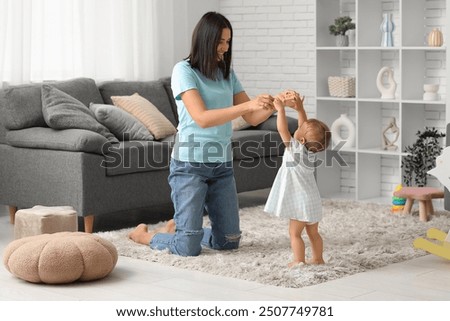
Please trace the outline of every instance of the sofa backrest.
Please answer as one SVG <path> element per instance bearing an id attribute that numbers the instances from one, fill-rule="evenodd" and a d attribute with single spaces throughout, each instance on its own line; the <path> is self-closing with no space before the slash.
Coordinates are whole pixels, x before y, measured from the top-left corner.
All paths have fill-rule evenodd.
<path id="1" fill-rule="evenodd" d="M 12 86 L 0 90 L 0 118 L 2 125 L 0 131 L 0 142 L 4 142 L 5 129 L 12 130 L 23 129 L 33 127 L 47 127 L 43 117 L 42 110 L 41 89 L 42 83 Z M 89 78 L 77 78 L 72 80 L 52 82 L 45 82 L 51 84 L 80 101 L 88 107 L 91 102 L 98 103 L 103 103 L 102 97 L 94 80 Z"/>
<path id="2" fill-rule="evenodd" d="M 170 80 L 165 79 L 150 81 L 110 81 L 101 83 L 98 87 L 105 103 L 108 104 L 112 104 L 111 96 L 129 96 L 137 93 L 148 100 L 159 109 L 164 116 L 171 121 L 174 126 L 176 126 L 178 121 L 177 113 L 173 106 L 175 105 L 173 95 L 171 95 Z M 168 86 L 167 81 L 169 81 Z"/>

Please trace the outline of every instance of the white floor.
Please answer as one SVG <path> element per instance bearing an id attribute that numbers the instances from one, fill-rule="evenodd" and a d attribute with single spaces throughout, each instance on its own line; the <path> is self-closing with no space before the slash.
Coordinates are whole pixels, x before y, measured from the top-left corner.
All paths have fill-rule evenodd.
<path id="1" fill-rule="evenodd" d="M 215 276 L 204 273 L 188 271 L 124 257 L 120 257 L 116 268 L 107 278 L 94 282 L 53 286 L 28 283 L 12 276 L 4 267 L 0 267 L 0 300 L 9 300 L 13 301 L 26 300 L 36 301 L 49 300 L 137 301 L 146 300 L 179 301 L 242 301 L 354 301 L 450 301 L 450 262 L 430 254 L 420 258 L 325 283 L 300 289 L 293 289 L 270 286 L 229 278 Z M 0 205 L 0 249 L 2 253 L 7 244 L 13 240 L 13 227 L 10 223 L 6 207 Z M 247 205 L 249 201 L 244 199 L 241 203 Z"/>

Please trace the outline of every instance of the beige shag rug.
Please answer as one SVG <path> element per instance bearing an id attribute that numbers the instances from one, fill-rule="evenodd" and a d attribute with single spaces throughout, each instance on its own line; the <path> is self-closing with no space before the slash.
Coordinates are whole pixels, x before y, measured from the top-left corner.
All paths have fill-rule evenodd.
<path id="1" fill-rule="evenodd" d="M 342 200 L 324 200 L 324 217 L 319 227 L 324 243 L 324 257 L 326 264 L 318 266 L 306 265 L 290 269 L 286 266 L 292 257 L 288 233 L 288 220 L 270 217 L 263 212 L 263 206 L 240 209 L 242 237 L 240 249 L 231 251 L 216 251 L 205 248 L 199 257 L 180 257 L 164 251 L 151 250 L 148 246 L 137 244 L 128 239 L 127 235 L 132 229 L 124 229 L 116 231 L 96 233 L 100 236 L 112 242 L 117 248 L 119 255 L 160 263 L 159 264 L 200 271 L 212 274 L 247 280 L 276 286 L 296 288 L 317 284 L 425 255 L 424 251 L 415 249 L 412 244 L 415 238 L 424 236 L 428 228 L 433 226 L 447 232 L 450 227 L 450 212 L 438 210 L 429 222 L 420 222 L 417 212 L 407 216 L 391 214 L 389 205 L 384 205 Z M 304 233 L 307 255 L 309 255 L 309 241 Z M 151 229 L 162 225 L 160 223 L 149 227 Z M 205 217 L 205 226 L 210 222 Z"/>

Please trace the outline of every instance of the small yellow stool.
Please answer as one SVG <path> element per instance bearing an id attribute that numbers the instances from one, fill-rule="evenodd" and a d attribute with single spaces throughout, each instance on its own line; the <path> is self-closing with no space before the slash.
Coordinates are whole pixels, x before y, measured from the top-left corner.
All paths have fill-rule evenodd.
<path id="1" fill-rule="evenodd" d="M 418 249 L 422 249 L 430 253 L 444 258 L 450 261 L 450 230 L 448 234 L 444 232 L 435 228 L 430 228 L 427 232 L 427 238 L 429 239 L 421 238 L 415 239 L 414 244 L 413 242 L 414 247 Z M 429 241 L 434 240 L 436 241 Z"/>
<path id="2" fill-rule="evenodd" d="M 403 212 L 405 214 L 410 214 L 415 199 L 419 201 L 419 219 L 424 222 L 428 221 L 429 217 L 434 214 L 434 211 L 432 203 L 432 199 L 444 198 L 444 191 L 438 188 L 428 187 L 404 187 L 399 190 L 394 192 L 393 195 L 396 197 L 407 198 L 406 203 Z"/>

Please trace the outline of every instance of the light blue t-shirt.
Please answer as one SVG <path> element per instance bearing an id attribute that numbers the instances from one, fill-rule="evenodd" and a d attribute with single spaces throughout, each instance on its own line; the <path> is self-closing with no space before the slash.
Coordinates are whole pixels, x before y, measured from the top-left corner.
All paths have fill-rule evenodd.
<path id="1" fill-rule="evenodd" d="M 230 122 L 217 126 L 206 128 L 202 128 L 195 123 L 186 108 L 181 98 L 181 94 L 187 90 L 196 89 L 201 96 L 207 109 L 217 109 L 233 106 L 233 96 L 243 91 L 243 87 L 232 69 L 228 80 L 223 79 L 222 73 L 215 81 L 207 78 L 196 69 L 192 68 L 188 61 L 180 61 L 174 66 L 171 81 L 171 85 L 174 97 L 176 102 L 179 119 L 177 139 L 176 139 L 172 155 L 174 159 L 187 162 L 212 163 L 217 162 L 227 162 L 232 160 L 231 145 L 232 126 Z"/>

